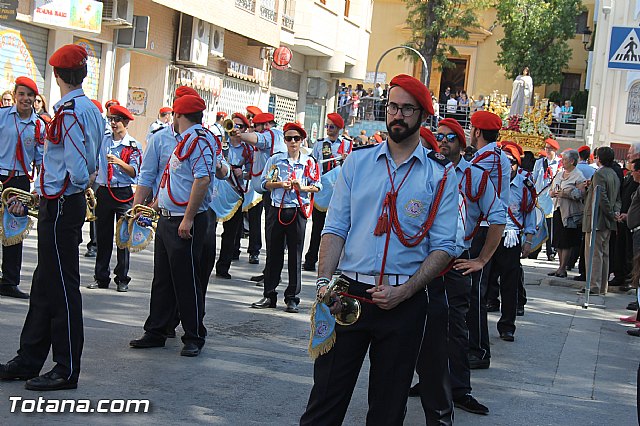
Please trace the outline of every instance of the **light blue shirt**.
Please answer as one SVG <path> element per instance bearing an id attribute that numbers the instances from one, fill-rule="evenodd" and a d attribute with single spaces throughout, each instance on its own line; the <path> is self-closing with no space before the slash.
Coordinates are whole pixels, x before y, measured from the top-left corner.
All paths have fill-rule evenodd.
<path id="1" fill-rule="evenodd" d="M 272 146 L 273 148 L 273 154 L 280 152 L 287 153 L 287 148 L 284 142 L 284 135 L 281 129 L 272 128 L 261 133 L 256 133 L 258 141 L 255 147 L 258 151 L 254 152 L 253 159 L 253 163 L 251 175 L 251 186 L 258 192 L 263 192 L 261 181 L 261 175 L 268 160 L 272 154 Z"/>
<path id="2" fill-rule="evenodd" d="M 166 126 L 153 133 L 149 139 L 144 153 L 140 170 L 138 177 L 138 185 L 147 187 L 152 189 L 154 197 L 157 196 L 163 172 L 167 163 L 178 143 L 181 139 L 179 134 L 175 132 L 173 126 Z"/>
<path id="3" fill-rule="evenodd" d="M 373 235 L 387 192 L 392 189 L 385 160 L 386 158 L 396 186 L 400 184 L 415 158 L 414 165 L 398 193 L 396 206 L 399 220 L 405 233 L 411 235 L 416 234 L 425 222 L 429 213 L 441 179 L 447 173 L 447 179 L 434 222 L 424 239 L 415 247 L 405 247 L 392 230 L 390 237 L 385 274 L 413 275 L 431 252 L 441 250 L 454 257 L 456 253 L 456 235 L 458 216 L 458 181 L 452 167 L 445 171 L 445 166 L 427 156 L 428 150 L 419 144 L 409 158 L 401 164 L 395 165 L 386 142 L 375 146 L 355 151 L 346 159 L 336 183 L 322 234 L 333 234 L 345 239 L 344 255 L 340 262 L 340 270 L 372 275 L 379 274 L 384 253 L 386 234 L 379 236 Z"/>
<path id="4" fill-rule="evenodd" d="M 29 118 L 25 119 L 20 118 L 15 106 L 10 107 L 0 108 L 0 169 L 8 171 L 14 170 L 23 173 L 32 174 L 32 164 L 40 165 L 42 161 L 42 156 L 45 146 L 40 144 L 44 142 L 46 132 L 46 125 L 37 115 L 33 110 Z M 20 139 L 25 169 L 17 158 L 17 146 L 18 138 Z M 36 138 L 36 130 L 39 126 L 40 132 Z M 36 140 L 39 139 L 41 143 Z"/>
<path id="5" fill-rule="evenodd" d="M 489 172 L 489 178 L 494 185 L 494 187 L 504 205 L 507 206 L 509 202 L 509 179 L 511 171 L 511 164 L 506 154 L 498 147 L 496 142 L 491 142 L 486 145 L 477 151 L 472 160 L 472 163 L 476 164 L 482 169 Z M 496 155 L 492 154 L 480 160 L 477 160 L 483 153 L 494 151 Z"/>
<path id="6" fill-rule="evenodd" d="M 530 204 L 531 200 L 531 194 L 530 190 L 526 188 L 525 182 L 528 178 L 524 174 L 519 172 L 515 176 L 510 183 L 510 189 L 509 212 L 507 220 L 507 224 L 505 230 L 515 230 L 527 234 L 536 234 L 536 220 L 535 209 L 530 212 L 524 212 L 521 210 L 523 197 L 526 197 L 526 205 Z M 511 215 L 513 215 L 518 223 L 522 226 L 522 229 L 515 223 Z M 533 187 L 533 183 L 530 181 L 531 187 Z"/>
<path id="7" fill-rule="evenodd" d="M 544 189 L 550 185 L 553 178 L 557 173 L 560 162 L 560 158 L 557 154 L 553 160 L 549 161 L 544 157 L 540 158 L 535 162 L 534 167 L 532 174 L 532 179 L 534 183 L 537 193 L 540 194 Z M 543 164 L 547 161 L 547 167 Z M 551 169 L 547 172 L 546 168 Z M 547 176 L 545 178 L 545 172 Z"/>
<path id="8" fill-rule="evenodd" d="M 463 241 L 456 241 L 461 248 L 460 252 L 467 250 L 471 247 L 472 238 L 468 238 L 475 232 L 481 215 L 490 225 L 501 225 L 506 224 L 506 208 L 498 199 L 493 183 L 489 180 L 486 185 L 485 190 L 478 201 L 474 202 L 470 200 L 466 191 L 467 177 L 465 171 L 470 168 L 471 178 L 471 193 L 475 198 L 480 187 L 480 183 L 484 172 L 478 167 L 473 165 L 461 156 L 460 160 L 456 168 L 456 173 L 465 202 L 465 210 L 466 214 L 463 222 L 465 230 Z"/>
<path id="9" fill-rule="evenodd" d="M 104 122 L 97 107 L 85 95 L 82 89 L 76 89 L 63 96 L 61 100 L 54 105 L 55 116 L 54 120 L 63 120 L 62 126 L 65 130 L 61 137 L 60 143 L 55 144 L 46 139 L 43 157 L 43 172 L 44 190 L 48 195 L 57 194 L 65 186 L 65 181 L 69 178 L 69 183 L 63 195 L 69 195 L 82 192 L 87 188 L 89 181 L 89 175 L 96 171 L 98 148 L 104 133 Z M 40 185 L 35 185 L 41 195 L 43 190 Z"/>
<path id="10" fill-rule="evenodd" d="M 158 197 L 159 207 L 167 210 L 175 215 L 184 215 L 187 205 L 176 205 L 171 198 L 180 203 L 185 203 L 189 201 L 193 183 L 197 179 L 205 177 L 214 178 L 216 164 L 215 141 L 208 137 L 207 133 L 200 124 L 195 124 L 182 132 L 183 138 L 188 138 L 180 155 L 186 155 L 193 143 L 197 144 L 191 154 L 181 161 L 174 150 L 169 159 L 168 175 L 164 187 L 160 187 Z M 208 207 L 211 200 L 212 190 L 206 191 L 204 199 L 197 212 L 204 212 Z"/>
<path id="11" fill-rule="evenodd" d="M 266 186 L 267 182 L 273 181 L 274 177 L 276 181 L 285 181 L 291 179 L 298 179 L 302 186 L 314 186 L 321 190 L 323 186 L 318 179 L 311 178 L 319 174 L 314 159 L 300 152 L 297 160 L 288 157 L 288 152 L 275 154 L 268 160 L 261 177 L 262 187 L 263 191 L 267 191 Z M 293 189 L 289 190 L 282 188 L 276 188 L 271 191 L 272 205 L 276 207 L 301 207 L 298 199 L 298 195 Z M 300 191 L 299 195 L 303 205 L 308 205 L 310 202 L 310 192 Z"/>
<path id="12" fill-rule="evenodd" d="M 121 141 L 113 141 L 113 134 L 105 135 L 99 153 L 99 163 L 98 174 L 95 181 L 100 185 L 114 187 L 122 187 L 134 185 L 136 182 L 140 167 L 142 153 L 138 146 L 137 142 L 128 132 Z M 125 147 L 129 148 L 134 148 L 127 163 L 134 168 L 136 176 L 132 177 L 127 174 L 120 166 L 113 164 L 113 175 L 109 183 L 108 180 L 108 168 L 107 155 L 110 154 L 122 159 L 122 153 Z"/>
<path id="13" fill-rule="evenodd" d="M 323 147 L 325 142 L 329 142 L 331 145 L 331 153 L 334 158 L 337 158 L 342 155 L 339 152 L 341 145 L 344 154 L 349 154 L 352 150 L 352 142 L 340 136 L 335 141 L 331 141 L 328 137 L 326 138 L 317 140 L 313 146 L 312 152 L 311 154 L 315 160 L 319 162 L 326 158 L 323 156 Z M 324 163 L 320 168 L 322 174 L 324 167 Z"/>
<path id="14" fill-rule="evenodd" d="M 592 166 L 585 161 L 580 161 L 577 165 L 576 167 L 581 171 L 586 180 L 590 180 L 597 169 Z"/>
<path id="15" fill-rule="evenodd" d="M 247 160 L 249 153 L 252 149 L 251 147 L 242 142 L 238 146 L 234 146 L 230 142 L 227 154 L 227 160 L 229 164 L 240 167 L 244 165 Z"/>

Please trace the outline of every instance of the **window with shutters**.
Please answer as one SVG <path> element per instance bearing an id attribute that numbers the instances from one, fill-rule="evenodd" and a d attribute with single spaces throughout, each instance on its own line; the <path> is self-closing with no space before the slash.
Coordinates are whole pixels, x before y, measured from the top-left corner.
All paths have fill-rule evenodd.
<path id="1" fill-rule="evenodd" d="M 629 92 L 627 109 L 626 120 L 626 124 L 640 124 L 640 81 L 633 84 Z"/>

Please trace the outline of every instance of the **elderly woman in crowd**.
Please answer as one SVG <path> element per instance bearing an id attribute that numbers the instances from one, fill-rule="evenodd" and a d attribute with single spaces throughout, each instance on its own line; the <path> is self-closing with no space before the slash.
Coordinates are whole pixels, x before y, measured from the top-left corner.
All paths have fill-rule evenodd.
<path id="1" fill-rule="evenodd" d="M 584 197 L 586 188 L 586 181 L 581 171 L 575 167 L 579 161 L 579 156 L 577 150 L 567 150 L 562 155 L 563 171 L 556 174 L 551 184 L 549 194 L 553 200 L 554 211 L 553 218 L 553 246 L 558 249 L 560 264 L 557 270 L 548 274 L 552 276 L 563 277 L 567 276 L 566 270 L 573 247 L 579 246 L 581 239 L 581 225 L 584 207 L 582 201 Z"/>

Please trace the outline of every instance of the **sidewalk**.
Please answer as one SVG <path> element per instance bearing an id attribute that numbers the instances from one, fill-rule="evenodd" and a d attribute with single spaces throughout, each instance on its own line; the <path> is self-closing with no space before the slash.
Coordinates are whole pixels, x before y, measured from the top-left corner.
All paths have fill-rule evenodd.
<path id="1" fill-rule="evenodd" d="M 260 265 L 249 265 L 246 253 L 231 268 L 232 280 L 210 279 L 205 323 L 210 334 L 201 355 L 196 358 L 180 357 L 181 339 L 168 339 L 165 348 L 137 350 L 128 347 L 129 340 L 140 336 L 148 310 L 152 263 L 152 250 L 132 255 L 131 282 L 129 293 L 83 288 L 85 342 L 79 386 L 76 390 L 39 394 L 25 390 L 22 382 L 0 382 L 0 421 L 3 425 L 46 424 L 174 424 L 187 423 L 229 425 L 295 425 L 304 410 L 312 383 L 312 363 L 306 353 L 311 302 L 315 289 L 313 273 L 304 272 L 300 314 L 286 314 L 281 299 L 277 310 L 254 310 L 248 306 L 261 298 L 261 289 L 247 279 L 261 271 L 265 260 L 262 255 Z M 631 313 L 623 309 L 634 296 L 615 294 L 593 298 L 593 302 L 606 304 L 606 309 L 583 309 L 565 303 L 580 300 L 573 288 L 552 285 L 560 282 L 546 280 L 552 263 L 527 261 L 526 276 L 528 300 L 525 317 L 518 317 L 515 343 L 501 342 L 496 329 L 497 314 L 489 314 L 492 355 L 491 369 L 472 371 L 473 395 L 492 410 L 489 416 L 479 416 L 456 410 L 456 425 L 636 425 L 636 376 L 640 339 L 628 336 L 617 317 Z M 104 399 L 150 399 L 151 411 L 145 414 L 84 414 L 10 413 L 10 396 L 97 400 Z M 0 298 L 0 361 L 5 362 L 14 356 L 27 308 L 27 302 L 6 298 Z M 368 361 L 365 361 L 344 425 L 362 425 L 366 416 Z M 35 238 L 29 237 L 25 249 L 22 287 L 28 291 L 35 262 Z M 405 425 L 424 425 L 424 416 L 418 399 L 410 398 Z M 83 285 L 91 283 L 93 261 L 81 257 Z M 52 364 L 49 360 L 42 371 L 48 371 Z"/>

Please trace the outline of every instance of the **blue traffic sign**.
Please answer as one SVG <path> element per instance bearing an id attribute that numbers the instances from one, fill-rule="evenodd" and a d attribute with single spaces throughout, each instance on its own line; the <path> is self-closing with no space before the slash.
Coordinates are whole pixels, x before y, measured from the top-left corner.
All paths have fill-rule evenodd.
<path id="1" fill-rule="evenodd" d="M 640 70 L 640 28 L 632 27 L 612 27 L 608 68 L 632 70 Z"/>

